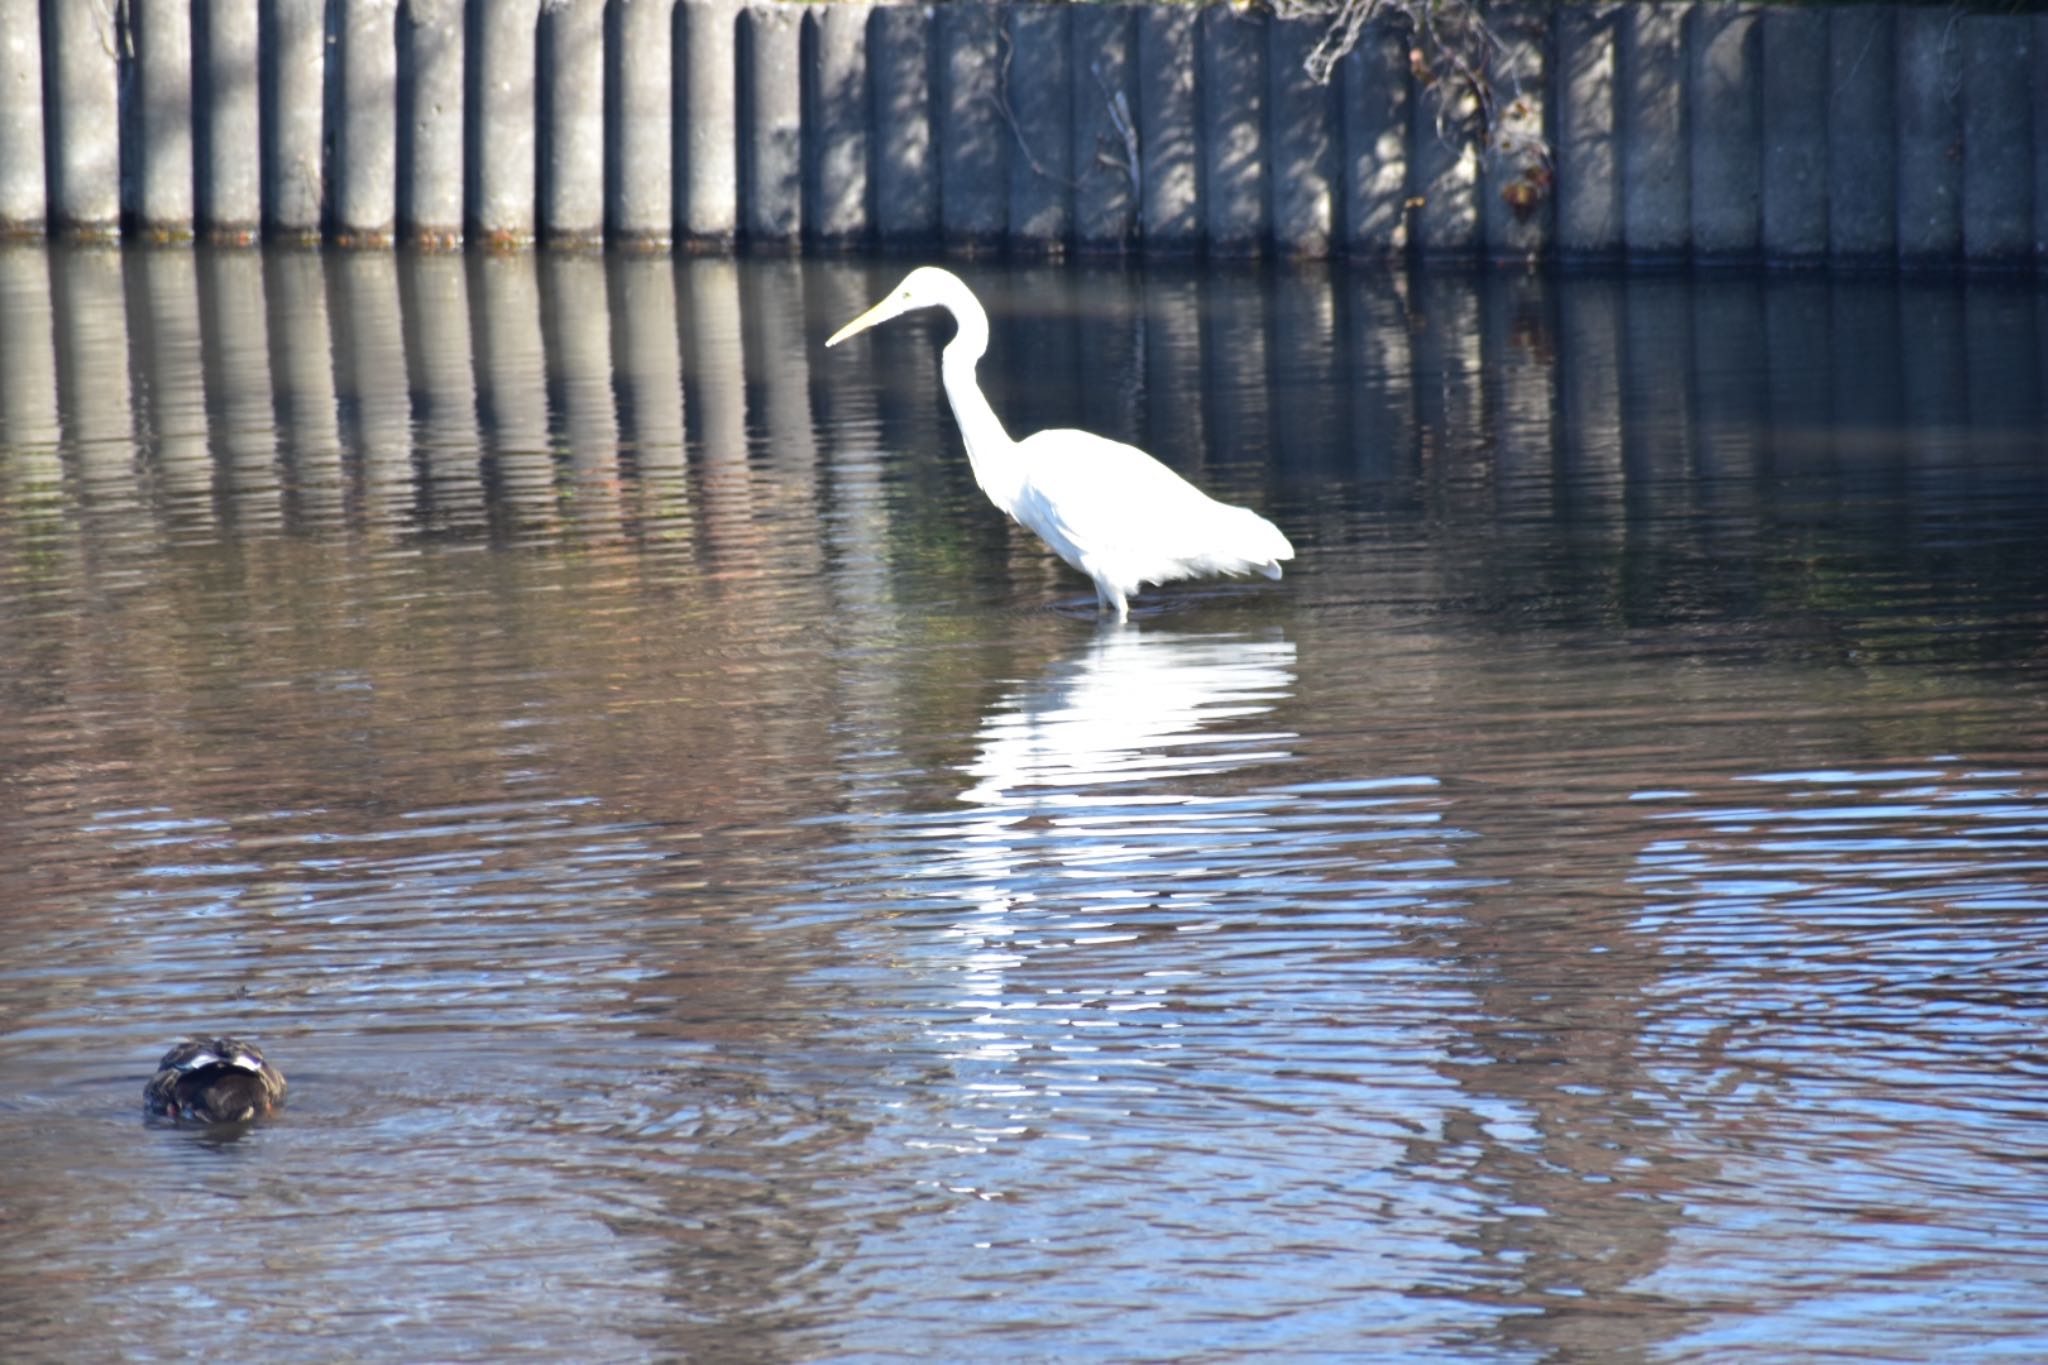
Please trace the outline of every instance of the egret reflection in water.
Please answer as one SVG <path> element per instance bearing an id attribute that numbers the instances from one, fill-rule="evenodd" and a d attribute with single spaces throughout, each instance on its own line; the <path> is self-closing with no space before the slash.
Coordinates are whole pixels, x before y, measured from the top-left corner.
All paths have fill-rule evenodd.
<path id="1" fill-rule="evenodd" d="M 1107 804 L 1200 805 L 1193 792 L 1139 790 L 1136 785 L 1185 779 L 1286 760 L 1293 731 L 1221 729 L 1220 723 L 1268 714 L 1293 691 L 1295 646 L 1286 639 L 1106 628 L 1081 652 L 1057 665 L 1035 685 L 1013 693 L 988 716 L 978 736 L 982 751 L 966 771 L 979 780 L 961 799 L 978 806 L 1014 812 L 1020 804 L 1049 815 L 1054 808 Z"/>
<path id="2" fill-rule="evenodd" d="M 1244 771 L 1287 764 L 1296 735 L 1273 720 L 1295 686 L 1295 646 L 1287 639 L 1106 627 L 1082 648 L 991 706 L 976 737 L 978 752 L 962 769 L 972 783 L 959 795 L 962 806 L 926 831 L 950 847 L 925 873 L 967 910 L 950 928 L 949 968 L 964 971 L 966 995 L 993 1000 L 1007 994 L 1006 969 L 1026 963 L 1037 946 L 1085 941 L 1097 945 L 1201 927 L 1232 893 L 1250 841 L 1271 828 L 1240 791 Z M 1144 981 L 1155 962 L 1132 964 L 1128 984 L 1108 986 L 1128 1010 L 1159 988 Z M 977 1053 L 989 1042 L 978 1020 L 967 1029 Z M 1204 785 L 1226 774 L 1238 774 L 1236 783 Z"/>

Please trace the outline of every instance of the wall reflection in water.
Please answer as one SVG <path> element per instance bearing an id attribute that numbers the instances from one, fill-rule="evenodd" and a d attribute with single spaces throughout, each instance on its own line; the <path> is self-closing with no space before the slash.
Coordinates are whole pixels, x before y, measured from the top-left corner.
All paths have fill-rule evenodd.
<path id="1" fill-rule="evenodd" d="M 821 461 L 835 466 L 882 449 L 926 450 L 947 426 L 930 353 L 944 326 L 893 328 L 843 356 L 823 354 L 818 335 L 892 280 L 895 267 L 812 261 L 207 251 L 14 246 L 0 251 L 0 428 L 13 486 L 66 476 L 92 511 L 147 507 L 161 533 L 182 537 L 345 524 L 394 532 L 489 530 L 512 537 L 688 534 L 712 558 L 747 563 L 748 525 L 819 505 Z M 1015 431 L 1078 423 L 1136 441 L 1228 493 L 1286 506 L 1330 477 L 1419 478 L 1509 499 L 1648 496 L 1673 481 L 1739 500 L 1742 482 L 1837 466 L 1909 478 L 1996 453 L 2037 455 L 2043 411 L 2042 299 L 2015 282 L 1665 276 L 1573 280 L 1303 271 L 1223 274 L 969 268 L 999 320 L 985 381 Z"/>

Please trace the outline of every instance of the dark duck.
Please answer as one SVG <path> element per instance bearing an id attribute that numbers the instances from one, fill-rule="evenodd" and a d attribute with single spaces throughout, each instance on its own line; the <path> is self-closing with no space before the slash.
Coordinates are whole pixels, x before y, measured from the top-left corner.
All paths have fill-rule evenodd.
<path id="1" fill-rule="evenodd" d="M 167 1052 L 145 1090 L 147 1111 L 151 1115 L 209 1123 L 238 1122 L 269 1114 L 279 1105 L 287 1085 L 284 1077 L 253 1044 L 231 1037 L 187 1039 Z"/>

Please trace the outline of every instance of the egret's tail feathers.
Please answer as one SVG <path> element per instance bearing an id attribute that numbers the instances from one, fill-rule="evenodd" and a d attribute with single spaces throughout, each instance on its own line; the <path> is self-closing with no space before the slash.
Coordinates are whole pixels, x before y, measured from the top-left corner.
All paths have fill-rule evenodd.
<path id="1" fill-rule="evenodd" d="M 1252 571 L 1274 580 L 1282 578 L 1281 561 L 1293 559 L 1295 551 L 1286 535 L 1267 519 L 1247 508 L 1232 508 L 1238 517 L 1232 549 L 1245 561 L 1239 572 Z"/>
<path id="2" fill-rule="evenodd" d="M 1255 573 L 1274 580 L 1282 578 L 1281 562 L 1294 557 L 1293 547 L 1284 534 L 1265 518 L 1246 508 L 1225 507 L 1225 516 L 1217 523 L 1210 550 L 1187 561 L 1187 576 L 1211 574 L 1238 575 Z"/>

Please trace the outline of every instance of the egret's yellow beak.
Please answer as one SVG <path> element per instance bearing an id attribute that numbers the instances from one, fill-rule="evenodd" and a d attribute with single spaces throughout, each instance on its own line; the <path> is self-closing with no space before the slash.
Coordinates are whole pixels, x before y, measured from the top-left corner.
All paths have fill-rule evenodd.
<path id="1" fill-rule="evenodd" d="M 900 303 L 895 295 L 891 295 L 846 324 L 833 334 L 824 344 L 829 348 L 835 346 L 848 338 L 894 317 L 901 311 L 900 307 L 891 307 Z"/>

